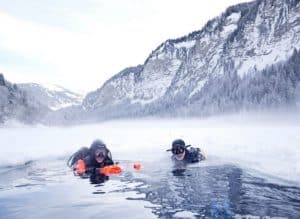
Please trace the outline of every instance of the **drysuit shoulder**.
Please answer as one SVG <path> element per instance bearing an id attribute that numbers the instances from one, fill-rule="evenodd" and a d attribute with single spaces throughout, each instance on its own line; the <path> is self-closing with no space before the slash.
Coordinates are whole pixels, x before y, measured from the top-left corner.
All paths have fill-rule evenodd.
<path id="1" fill-rule="evenodd" d="M 87 156 L 89 155 L 89 148 L 87 147 L 82 147 L 71 156 L 68 161 L 67 164 L 70 167 L 74 167 L 74 165 L 75 165 L 77 161 L 81 159 L 82 160 Z"/>
<path id="2" fill-rule="evenodd" d="M 198 162 L 205 159 L 205 157 L 201 151 L 200 148 L 196 148 L 192 147 L 187 150 L 187 154 L 185 158 L 186 161 L 190 163 L 193 163 Z"/>

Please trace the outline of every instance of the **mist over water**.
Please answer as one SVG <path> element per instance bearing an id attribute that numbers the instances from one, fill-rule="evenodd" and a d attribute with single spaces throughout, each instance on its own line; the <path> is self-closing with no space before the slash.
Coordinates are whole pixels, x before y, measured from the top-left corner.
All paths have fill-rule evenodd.
<path id="1" fill-rule="evenodd" d="M 83 146 L 89 146 L 93 140 L 99 138 L 105 141 L 112 153 L 114 160 L 123 160 L 145 162 L 150 162 L 159 165 L 170 161 L 170 154 L 164 151 L 169 148 L 173 139 L 182 138 L 188 143 L 200 148 L 204 151 L 208 158 L 207 162 L 234 164 L 249 170 L 254 170 L 260 173 L 294 182 L 300 182 L 300 155 L 298 147 L 300 140 L 300 125 L 298 117 L 256 115 L 245 117 L 241 115 L 213 117 L 206 119 L 178 119 L 174 120 L 158 119 L 125 120 L 111 121 L 97 124 L 68 127 L 51 127 L 37 126 L 33 127 L 15 126 L 0 129 L 1 143 L 0 166 L 21 164 L 31 160 L 47 159 L 58 157 L 67 157 Z"/>

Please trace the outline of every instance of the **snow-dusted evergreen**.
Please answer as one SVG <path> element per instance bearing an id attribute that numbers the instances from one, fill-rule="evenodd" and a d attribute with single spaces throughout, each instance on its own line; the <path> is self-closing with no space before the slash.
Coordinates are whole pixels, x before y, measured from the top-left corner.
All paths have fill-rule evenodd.
<path id="1" fill-rule="evenodd" d="M 296 106 L 299 102 L 299 72 L 300 64 L 299 60 L 300 38 L 300 7 L 299 0 L 258 0 L 253 2 L 241 4 L 229 8 L 221 16 L 209 21 L 203 29 L 174 40 L 167 40 L 151 53 L 143 65 L 126 69 L 110 79 L 99 89 L 87 95 L 83 102 L 83 108 L 86 112 L 85 117 L 108 118 L 113 117 L 155 115 L 205 115 L 224 112 L 285 106 Z"/>
<path id="2" fill-rule="evenodd" d="M 48 107 L 44 105 L 35 99 L 34 96 L 30 96 L 16 85 L 9 82 L 5 80 L 3 74 L 0 74 L 0 124 L 10 120 L 16 120 L 21 121 L 25 123 L 34 123 L 40 121 L 46 114 L 49 110 Z"/>
<path id="3" fill-rule="evenodd" d="M 74 92 L 60 86 L 56 85 L 48 85 L 32 83 L 28 83 L 24 84 L 18 84 L 18 88 L 19 87 L 23 90 L 30 95 L 35 97 L 38 101 L 47 106 L 51 109 L 56 110 L 73 105 L 79 105 L 82 103 L 83 95 Z"/>

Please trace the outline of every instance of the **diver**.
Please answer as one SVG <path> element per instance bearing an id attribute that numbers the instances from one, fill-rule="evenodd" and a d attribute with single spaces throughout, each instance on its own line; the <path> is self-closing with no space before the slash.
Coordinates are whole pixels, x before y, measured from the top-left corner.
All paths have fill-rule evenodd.
<path id="1" fill-rule="evenodd" d="M 172 160 L 177 163 L 183 163 L 185 164 L 189 163 L 193 163 L 198 162 L 202 160 L 205 160 L 206 158 L 203 152 L 198 148 L 191 147 L 191 145 L 186 145 L 184 141 L 181 139 L 177 139 L 172 142 L 172 148 L 167 150 L 167 151 L 171 151 L 173 155 L 172 156 Z"/>
<path id="2" fill-rule="evenodd" d="M 112 159 L 111 152 L 101 140 L 94 140 L 91 145 L 90 148 L 84 147 L 83 147 L 72 155 L 69 159 L 67 163 L 68 166 L 73 169 L 75 175 L 83 176 L 89 176 L 94 178 L 96 174 L 97 176 L 101 175 L 105 176 L 100 172 L 101 168 L 108 166 L 115 164 L 114 163 Z"/>

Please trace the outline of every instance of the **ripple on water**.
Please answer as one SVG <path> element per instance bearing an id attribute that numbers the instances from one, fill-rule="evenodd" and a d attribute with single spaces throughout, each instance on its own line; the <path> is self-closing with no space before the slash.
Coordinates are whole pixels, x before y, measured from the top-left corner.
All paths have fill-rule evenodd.
<path id="1" fill-rule="evenodd" d="M 154 167 L 150 168 L 145 167 L 141 173 L 133 172 L 129 170 L 118 176 L 113 176 L 108 180 L 99 184 L 93 184 L 87 179 L 81 179 L 72 175 L 71 171 L 65 168 L 64 160 L 50 160 L 46 166 L 44 162 L 35 161 L 25 166 L 0 170 L 6 178 L 1 180 L 0 204 L 1 204 L 0 218 L 46 218 L 61 217 L 90 218 L 96 217 L 123 218 L 222 218 L 265 217 L 274 217 L 297 218 L 300 214 L 300 187 L 271 182 L 263 178 L 250 174 L 239 167 L 231 165 L 193 165 L 186 168 L 178 169 Z"/>

